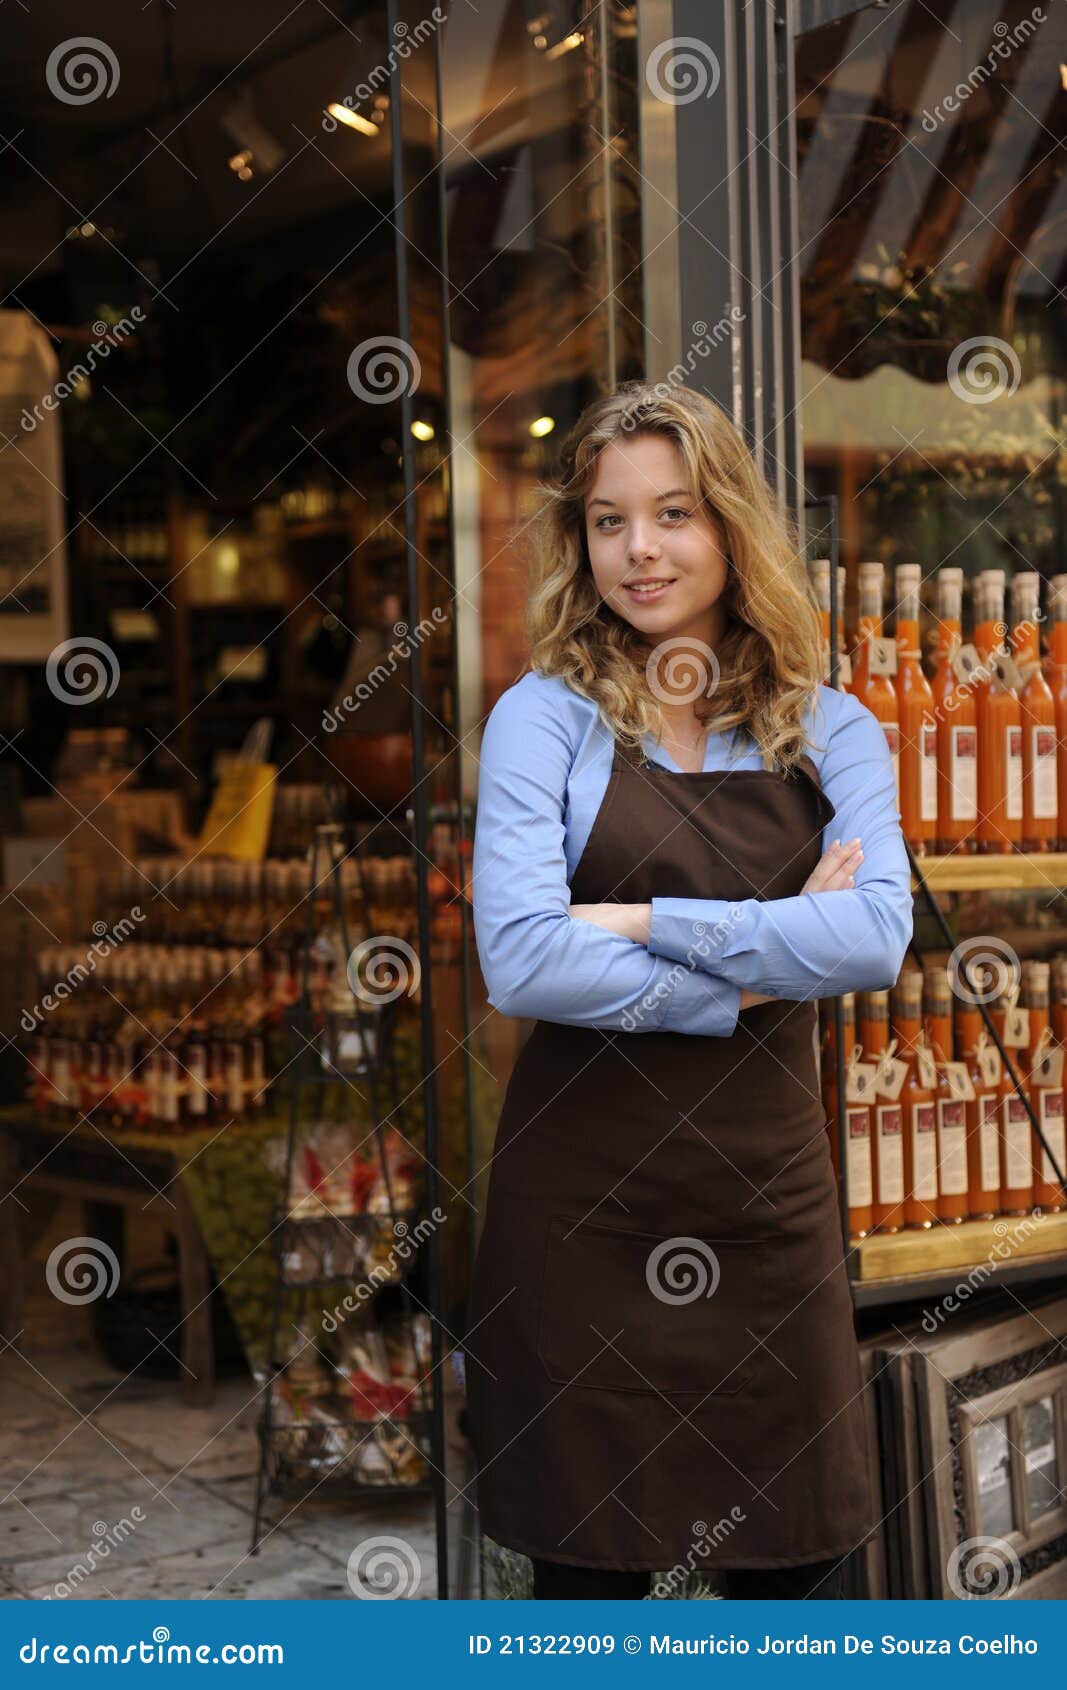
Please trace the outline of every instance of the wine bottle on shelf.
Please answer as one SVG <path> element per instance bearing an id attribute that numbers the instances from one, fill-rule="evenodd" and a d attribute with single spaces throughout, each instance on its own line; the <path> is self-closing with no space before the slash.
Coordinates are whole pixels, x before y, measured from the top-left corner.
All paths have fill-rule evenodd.
<path id="1" fill-rule="evenodd" d="M 1055 1041 L 1049 1014 L 1050 965 L 1042 960 L 1023 963 L 1023 996 L 1029 1017 L 1029 1040 L 1026 1054 L 1031 1105 L 1061 1171 L 1067 1172 L 1065 1161 L 1065 1123 L 1063 1077 L 1064 1051 Z M 1033 1158 L 1033 1205 L 1045 1212 L 1060 1211 L 1067 1205 L 1067 1195 L 1057 1179 L 1052 1162 L 1038 1136 L 1031 1127 Z"/>
<path id="2" fill-rule="evenodd" d="M 974 1095 L 966 1104 L 968 1177 L 968 1216 L 974 1219 L 989 1219 L 999 1214 L 1001 1190 L 1000 1119 L 1000 1084 L 1002 1068 L 999 1052 L 989 1036 L 978 1006 L 962 1002 L 957 1004 L 955 1017 L 956 1047 L 966 1064 Z"/>
<path id="3" fill-rule="evenodd" d="M 843 1173 L 848 1206 L 848 1222 L 850 1237 L 863 1237 L 872 1230 L 873 1200 L 870 1104 L 873 1100 L 874 1066 L 862 1061 L 862 1052 L 855 1039 L 855 1000 L 852 993 L 841 996 L 845 1069 L 846 1166 Z M 838 1182 L 842 1179 L 839 1149 L 839 1101 L 838 1097 L 835 1025 L 832 1014 L 828 1018 L 828 1035 L 825 1046 L 825 1089 L 831 1156 Z"/>
<path id="4" fill-rule="evenodd" d="M 976 704 L 971 686 L 962 682 L 953 665 L 962 644 L 963 568 L 945 567 L 938 571 L 937 584 L 938 648 L 935 672 L 931 685 L 937 730 L 937 850 L 944 854 L 973 852 L 977 847 L 972 833 L 978 816 L 977 787 L 978 747 Z"/>
<path id="5" fill-rule="evenodd" d="M 936 1107 L 938 1217 L 942 1222 L 959 1223 L 969 1214 L 966 1104 L 971 1087 L 965 1066 L 954 1061 L 953 1048 L 952 994 L 948 976 L 944 966 L 932 965 L 925 970 L 923 995 L 924 1029 L 937 1066 Z"/>
<path id="6" fill-rule="evenodd" d="M 933 693 L 922 667 L 919 640 L 919 591 L 922 571 L 919 565 L 905 564 L 897 566 L 895 578 L 897 603 L 896 618 L 897 669 L 895 682 L 899 727 L 899 799 L 903 832 L 917 855 L 925 855 L 934 841 L 937 828 L 937 733 Z"/>
<path id="7" fill-rule="evenodd" d="M 1008 853 L 1021 846 L 1023 810 L 1022 798 L 1023 778 L 1022 733 L 1019 697 L 998 671 L 998 661 L 1004 654 L 1004 570 L 983 570 L 975 585 L 975 641 L 985 673 L 976 688 L 978 731 L 978 816 L 976 831 L 980 851 L 991 854 Z"/>
<path id="8" fill-rule="evenodd" d="M 1042 670 L 1039 631 L 1040 574 L 1034 570 L 1016 572 L 1012 581 L 1012 615 L 1011 650 L 1023 684 L 1019 696 L 1023 757 L 1023 807 L 1022 846 L 1026 852 L 1046 852 L 1055 848 L 1058 836 L 1056 713 L 1055 698 Z"/>
<path id="9" fill-rule="evenodd" d="M 905 1196 L 903 1114 L 899 1094 L 904 1075 L 904 1064 L 896 1060 L 889 1038 L 889 995 L 887 991 L 874 991 L 858 995 L 859 1039 L 865 1060 L 875 1066 L 875 1098 L 871 1108 L 873 1193 L 872 1204 L 872 1230 L 882 1233 L 899 1231 L 903 1221 L 903 1204 Z"/>
<path id="10" fill-rule="evenodd" d="M 859 565 L 859 603 L 857 641 L 850 690 L 882 724 L 892 759 L 899 803 L 900 787 L 900 736 L 899 713 L 893 678 L 896 671 L 896 644 L 885 639 L 883 630 L 884 568 L 880 562 L 864 562 Z"/>
<path id="11" fill-rule="evenodd" d="M 908 1067 L 900 1094 L 904 1120 L 904 1165 L 905 1195 L 902 1220 L 907 1227 L 929 1228 L 938 1217 L 938 1160 L 936 1118 L 936 1063 L 923 1035 L 922 1016 L 923 975 L 917 970 L 903 970 L 891 993 L 892 1023 L 900 1058 Z"/>
<path id="12" fill-rule="evenodd" d="M 1057 742 L 1057 782 L 1058 848 L 1067 852 L 1067 574 L 1057 574 L 1050 579 L 1048 595 L 1049 622 L 1049 681 L 1054 700 Z"/>

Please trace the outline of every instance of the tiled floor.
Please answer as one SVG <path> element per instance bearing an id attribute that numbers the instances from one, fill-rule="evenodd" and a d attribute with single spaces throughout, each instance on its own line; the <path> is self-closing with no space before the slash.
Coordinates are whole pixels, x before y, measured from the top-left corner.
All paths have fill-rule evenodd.
<path id="1" fill-rule="evenodd" d="M 403 1540 L 413 1582 L 406 1587 L 409 1598 L 437 1598 L 437 1561 L 432 1497 L 368 1497 L 357 1502 L 268 1500 L 262 1543 L 256 1556 L 249 1555 L 255 1498 L 257 1389 L 251 1380 L 223 1381 L 208 1409 L 184 1407 L 176 1383 L 124 1377 L 112 1369 L 91 1340 L 90 1309 L 57 1303 L 45 1286 L 42 1265 L 53 1243 L 81 1231 L 79 1211 L 59 1209 L 33 1251 L 21 1337 L 0 1356 L 0 1593 L 8 1597 L 353 1599 L 347 1567 L 358 1546 L 382 1535 Z M 462 1568 L 478 1558 L 470 1512 L 454 1494 L 469 1481 L 467 1445 L 456 1428 L 457 1403 L 451 1370 L 446 1366 L 450 1583 L 454 1595 L 470 1595 Z"/>

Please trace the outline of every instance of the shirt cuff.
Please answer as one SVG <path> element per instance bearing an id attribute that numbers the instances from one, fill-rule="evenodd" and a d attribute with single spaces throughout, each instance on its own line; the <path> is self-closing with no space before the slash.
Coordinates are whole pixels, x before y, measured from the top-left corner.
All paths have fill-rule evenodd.
<path id="1" fill-rule="evenodd" d="M 739 933 L 746 918 L 742 904 L 720 900 L 696 900 L 653 896 L 647 950 L 652 954 L 687 964 L 698 969 L 713 971 L 715 964 L 724 954 L 728 941 Z"/>
<path id="2" fill-rule="evenodd" d="M 731 1037 L 737 1029 L 740 1006 L 741 988 L 730 982 L 711 977 L 697 969 L 687 968 L 674 983 L 662 1018 L 657 1029 L 718 1037 Z"/>

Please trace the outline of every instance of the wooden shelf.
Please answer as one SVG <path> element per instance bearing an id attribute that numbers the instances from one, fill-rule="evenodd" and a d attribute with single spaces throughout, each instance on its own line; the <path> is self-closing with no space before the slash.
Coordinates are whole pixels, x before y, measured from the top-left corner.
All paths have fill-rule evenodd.
<path id="1" fill-rule="evenodd" d="M 1067 887 L 1067 852 L 1051 852 L 1030 855 L 1019 853 L 999 855 L 953 855 L 918 858 L 919 865 L 930 888 L 935 891 L 1012 890 L 1021 889 L 1055 889 Z"/>
<path id="2" fill-rule="evenodd" d="M 973 1289 L 1013 1277 L 1031 1277 L 1042 1272 L 1067 1275 L 1067 1211 L 1023 1216 L 1005 1215 L 993 1220 L 964 1221 L 958 1224 L 935 1223 L 930 1229 L 908 1228 L 892 1234 L 873 1234 L 851 1243 L 852 1267 L 860 1302 L 883 1301 L 950 1290 L 973 1274 Z"/>

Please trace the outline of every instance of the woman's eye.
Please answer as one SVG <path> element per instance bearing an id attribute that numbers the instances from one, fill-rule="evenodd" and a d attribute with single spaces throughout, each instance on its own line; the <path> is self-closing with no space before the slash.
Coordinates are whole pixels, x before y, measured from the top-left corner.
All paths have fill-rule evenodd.
<path id="1" fill-rule="evenodd" d="M 688 517 L 690 513 L 688 510 L 678 507 L 674 507 L 664 512 L 665 515 L 672 516 L 678 516 L 684 518 Z"/>
<path id="2" fill-rule="evenodd" d="M 603 530 L 607 524 L 617 521 L 621 521 L 621 518 L 613 515 L 608 515 L 597 520 L 596 527 Z"/>

